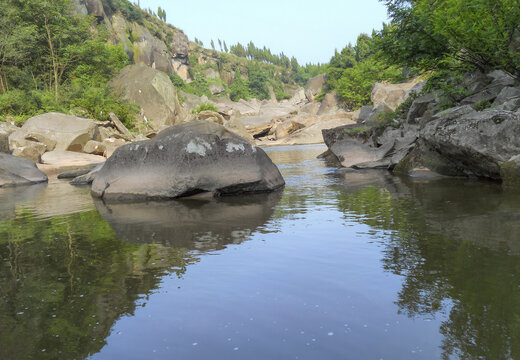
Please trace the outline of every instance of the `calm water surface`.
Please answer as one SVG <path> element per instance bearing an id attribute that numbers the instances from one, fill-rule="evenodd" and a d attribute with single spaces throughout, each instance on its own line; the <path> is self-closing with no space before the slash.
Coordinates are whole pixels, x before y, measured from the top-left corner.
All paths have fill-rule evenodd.
<path id="1" fill-rule="evenodd" d="M 383 171 L 355 172 L 338 169 L 315 157 L 325 149 L 321 145 L 269 148 L 267 152 L 279 166 L 288 184 L 282 193 L 220 199 L 113 205 L 91 200 L 88 188 L 76 188 L 56 179 L 46 185 L 0 190 L 0 359 L 461 359 L 520 359 L 520 193 L 492 183 L 463 180 L 397 178 Z"/>

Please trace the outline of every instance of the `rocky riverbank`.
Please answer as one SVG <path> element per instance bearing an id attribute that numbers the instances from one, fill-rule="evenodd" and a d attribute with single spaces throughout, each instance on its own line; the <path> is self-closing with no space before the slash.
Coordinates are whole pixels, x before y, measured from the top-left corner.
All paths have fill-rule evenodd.
<path id="1" fill-rule="evenodd" d="M 367 123 L 362 126 L 345 126 L 323 131 L 323 137 L 329 149 L 328 156 L 338 160 L 342 166 L 357 169 L 385 169 L 414 176 L 453 176 L 482 178 L 501 181 L 507 186 L 520 186 L 519 176 L 520 134 L 520 83 L 505 72 L 494 71 L 488 74 L 476 73 L 466 75 L 460 87 L 464 96 L 446 109 L 439 92 L 422 93 L 412 101 L 402 117 L 385 126 L 379 126 Z"/>

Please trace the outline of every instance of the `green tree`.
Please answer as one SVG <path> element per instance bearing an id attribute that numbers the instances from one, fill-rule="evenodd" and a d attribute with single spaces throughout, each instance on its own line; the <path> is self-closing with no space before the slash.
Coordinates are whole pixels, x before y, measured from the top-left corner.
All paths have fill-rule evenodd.
<path id="1" fill-rule="evenodd" d="M 268 80 L 268 76 L 261 68 L 257 62 L 253 62 L 248 66 L 249 76 L 249 90 L 252 96 L 256 98 L 261 100 L 268 99 L 270 95 L 269 93 Z"/>
<path id="2" fill-rule="evenodd" d="M 475 0 L 471 1 L 457 0 L 434 1 L 426 0 L 407 1 L 399 0 L 385 1 L 393 23 L 384 27 L 381 33 L 380 47 L 388 60 L 400 65 L 413 66 L 426 70 L 444 68 L 475 68 L 485 71 L 493 69 L 503 69 L 518 77 L 520 76 L 519 34 L 520 14 L 520 3 L 516 0 Z"/>
<path id="3" fill-rule="evenodd" d="M 230 88 L 230 97 L 232 101 L 237 101 L 241 99 L 247 100 L 251 97 L 249 91 L 246 80 L 242 79 L 240 70 L 237 68 L 234 75 L 234 79 L 233 83 Z"/>

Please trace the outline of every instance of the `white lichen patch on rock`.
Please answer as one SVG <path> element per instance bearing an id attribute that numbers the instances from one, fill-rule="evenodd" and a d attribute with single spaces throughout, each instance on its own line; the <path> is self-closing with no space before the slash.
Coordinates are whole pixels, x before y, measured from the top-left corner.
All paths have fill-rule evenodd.
<path id="1" fill-rule="evenodd" d="M 197 139 L 192 140 L 187 144 L 186 148 L 186 152 L 191 153 L 197 154 L 201 156 L 205 156 L 207 150 L 211 150 L 212 149 L 211 145 L 207 142 L 199 138 L 195 138 Z"/>
<path id="2" fill-rule="evenodd" d="M 226 151 L 232 153 L 230 152 L 239 151 L 237 150 L 245 151 L 245 148 L 243 144 L 228 143 L 226 147 Z"/>

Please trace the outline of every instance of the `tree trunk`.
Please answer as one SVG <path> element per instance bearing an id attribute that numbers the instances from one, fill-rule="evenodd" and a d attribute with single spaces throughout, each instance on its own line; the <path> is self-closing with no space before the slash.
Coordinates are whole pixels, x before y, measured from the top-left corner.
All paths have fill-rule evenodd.
<path id="1" fill-rule="evenodd" d="M 58 66 L 53 44 L 50 29 L 47 21 L 47 17 L 45 15 L 45 27 L 51 56 L 52 64 L 52 68 L 54 79 L 54 83 L 55 99 L 57 102 L 58 98 Z"/>

